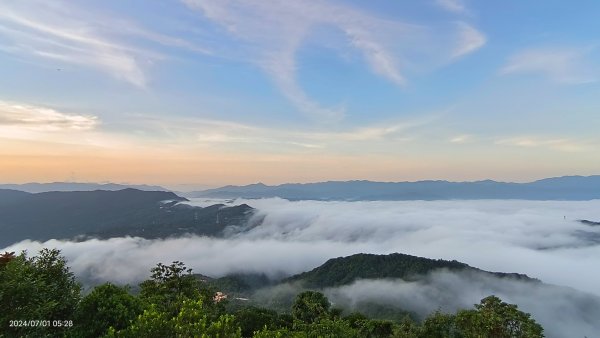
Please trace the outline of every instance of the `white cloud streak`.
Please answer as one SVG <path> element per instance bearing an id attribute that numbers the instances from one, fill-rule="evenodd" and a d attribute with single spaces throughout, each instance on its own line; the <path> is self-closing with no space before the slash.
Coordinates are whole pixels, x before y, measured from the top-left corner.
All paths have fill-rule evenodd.
<path id="1" fill-rule="evenodd" d="M 43 107 L 0 101 L 0 128 L 5 127 L 17 127 L 29 130 L 38 131 L 57 131 L 57 132 L 90 130 L 96 127 L 98 123 L 98 117 L 75 114 L 64 113 L 53 109 Z"/>
<path id="2" fill-rule="evenodd" d="M 147 64 L 164 58 L 164 56 L 151 50 L 135 47 L 130 40 L 126 43 L 124 37 L 134 37 L 160 45 L 186 49 L 199 53 L 207 54 L 207 50 L 186 41 L 146 30 L 130 22 L 100 15 L 92 16 L 87 12 L 80 10 L 73 3 L 54 2 L 50 3 L 32 0 L 20 2 L 0 2 L 0 36 L 6 37 L 12 44 L 11 50 L 6 50 L 15 54 L 56 61 L 77 66 L 92 68 L 138 87 L 146 87 L 148 79 L 144 69 Z"/>
<path id="3" fill-rule="evenodd" d="M 88 136 L 95 131 L 100 122 L 96 116 L 70 113 L 66 113 L 52 108 L 20 103 L 0 101 L 0 139 L 27 140 L 78 144 L 76 143 L 85 143 L 90 141 Z"/>
<path id="4" fill-rule="evenodd" d="M 404 77 L 400 72 L 397 66 L 396 58 L 385 48 L 381 45 L 376 43 L 371 33 L 363 28 L 346 28 L 345 31 L 353 46 L 354 46 L 362 51 L 373 72 L 391 81 L 397 85 L 403 85 L 407 82 Z"/>
<path id="5" fill-rule="evenodd" d="M 461 144 L 463 144 L 472 141 L 473 137 L 474 136 L 466 134 L 463 134 L 452 137 L 449 141 L 452 143 Z"/>
<path id="6" fill-rule="evenodd" d="M 331 28 L 344 34 L 347 44 L 362 54 L 366 63 L 375 74 L 397 85 L 403 86 L 406 82 L 405 68 L 412 63 L 423 64 L 423 55 L 427 54 L 430 59 L 442 58 L 451 59 L 472 52 L 483 45 L 485 39 L 482 34 L 466 24 L 461 24 L 451 29 L 452 33 L 447 33 L 447 26 L 441 29 L 400 21 L 389 21 L 340 3 L 320 1 L 302 2 L 278 1 L 266 3 L 246 0 L 242 1 L 231 1 L 183 0 L 190 8 L 201 11 L 205 17 L 223 27 L 233 36 L 235 43 L 245 51 L 243 56 L 256 64 L 269 74 L 282 93 L 301 111 L 319 120 L 332 121 L 339 120 L 343 115 L 343 110 L 324 107 L 310 97 L 299 84 L 297 53 L 306 41 L 317 42 L 324 37 L 315 35 L 315 31 L 326 28 Z M 438 39 L 445 40 L 443 45 L 450 45 L 449 50 L 437 50 Z"/>
<path id="7" fill-rule="evenodd" d="M 45 20 L 40 17 L 30 17 L 30 13 L 16 11 L 5 3 L 0 10 L 0 20 L 10 25 L 13 29 L 23 33 L 9 35 L 21 49 L 30 54 L 48 59 L 52 59 L 67 63 L 89 66 L 110 74 L 116 78 L 124 80 L 140 87 L 144 87 L 146 83 L 146 78 L 139 63 L 132 52 L 121 46 L 110 42 L 88 27 L 82 22 L 65 18 L 53 17 L 53 12 L 45 13 Z"/>
<path id="8" fill-rule="evenodd" d="M 165 138 L 167 142 L 192 143 L 213 147 L 230 147 L 239 151 L 241 147 L 256 147 L 263 151 L 267 148 L 318 150 L 328 148 L 333 151 L 338 147 L 352 144 L 362 149 L 383 142 L 398 144 L 411 140 L 416 129 L 433 122 L 437 117 L 431 116 L 415 120 L 391 121 L 386 124 L 376 124 L 357 127 L 350 127 L 325 130 L 321 128 L 313 129 L 272 128 L 261 126 L 250 125 L 219 120 L 201 119 L 175 119 L 165 120 L 160 118 L 147 116 L 137 116 L 136 128 L 145 130 L 145 132 L 159 138 Z"/>
<path id="9" fill-rule="evenodd" d="M 31 145 L 45 143 L 46 150 L 50 145 L 65 145 L 76 146 L 72 149 L 92 146 L 97 150 L 98 148 L 131 149 L 136 146 L 134 141 L 127 135 L 112 134 L 102 129 L 102 122 L 99 117 L 93 115 L 74 112 L 66 112 L 61 109 L 27 103 L 4 101 L 0 100 L 0 139 L 27 142 Z M 22 148 L 16 148 L 22 154 L 28 152 Z M 43 154 L 48 153 L 44 150 Z M 11 150 L 8 148 L 2 150 Z"/>
<path id="10" fill-rule="evenodd" d="M 458 45 L 454 50 L 452 54 L 452 58 L 458 58 L 473 52 L 478 49 L 485 45 L 487 40 L 485 36 L 479 31 L 470 25 L 463 22 L 457 23 L 458 29 Z"/>
<path id="11" fill-rule="evenodd" d="M 463 1 L 461 0 L 436 0 L 435 3 L 440 7 L 447 11 L 459 14 L 463 14 L 467 12 L 467 8 Z"/>
<path id="12" fill-rule="evenodd" d="M 542 47 L 540 48 L 532 48 L 521 51 L 511 56 L 504 67 L 500 71 L 500 75 L 519 74 L 529 74 L 540 75 L 556 83 L 563 84 L 582 84 L 594 82 L 598 81 L 598 69 L 590 65 L 586 60 L 587 55 L 590 51 L 589 49 L 573 48 L 556 48 Z"/>
<path id="13" fill-rule="evenodd" d="M 562 138 L 547 138 L 524 136 L 522 137 L 517 137 L 502 139 L 495 141 L 495 144 L 500 145 L 504 145 L 528 148 L 548 148 L 556 151 L 569 152 L 581 152 L 589 150 L 592 145 L 581 142 L 578 142 L 570 139 Z"/>

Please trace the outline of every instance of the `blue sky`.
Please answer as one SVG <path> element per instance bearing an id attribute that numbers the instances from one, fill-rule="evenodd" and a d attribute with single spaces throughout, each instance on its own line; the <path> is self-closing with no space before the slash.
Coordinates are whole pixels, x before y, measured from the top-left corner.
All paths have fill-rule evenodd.
<path id="1" fill-rule="evenodd" d="M 7 1 L 0 2 L 0 175 L 9 182 L 75 180 L 165 184 L 169 186 L 264 182 L 271 183 L 358 179 L 393 181 L 428 179 L 472 180 L 488 178 L 523 182 L 547 176 L 599 173 L 600 43 L 599 3 L 595 1 L 566 2 L 443 0 L 419 1 L 218 1 L 196 0 L 170 1 Z"/>

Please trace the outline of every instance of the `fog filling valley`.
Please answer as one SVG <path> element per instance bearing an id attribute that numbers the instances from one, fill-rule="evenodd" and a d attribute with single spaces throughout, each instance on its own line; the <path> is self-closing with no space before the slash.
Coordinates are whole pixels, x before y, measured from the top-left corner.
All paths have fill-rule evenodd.
<path id="1" fill-rule="evenodd" d="M 182 261 L 195 272 L 214 277 L 241 272 L 256 272 L 279 278 L 315 268 L 331 258 L 359 253 L 386 254 L 396 252 L 436 259 L 457 260 L 484 270 L 523 273 L 553 286 L 467 273 L 435 272 L 415 283 L 396 280 L 364 280 L 325 291 L 333 302 L 351 307 L 363 301 L 372 300 L 387 303 L 424 315 L 436 310 L 453 311 L 459 308 L 469 308 L 487 295 L 494 294 L 528 312 L 545 327 L 548 336 L 592 336 L 600 331 L 600 245 L 600 227 L 579 223 L 580 218 L 600 222 L 600 200 L 586 201 L 532 201 L 510 200 L 443 201 L 365 201 L 347 202 L 289 201 L 280 199 L 228 200 L 229 205 L 246 203 L 258 210 L 248 226 L 228 229 L 226 238 L 195 237 L 152 240 L 128 237 L 77 242 L 52 240 L 45 242 L 22 241 L 2 250 L 15 251 L 27 250 L 31 255 L 44 247 L 61 249 L 76 276 L 98 282 L 108 281 L 133 284 L 149 277 L 149 270 L 159 262 Z M 189 204 L 201 206 L 223 201 L 193 199 Z"/>
<path id="2" fill-rule="evenodd" d="M 415 312 L 422 318 L 437 310 L 452 313 L 459 309 L 470 308 L 481 299 L 492 294 L 496 295 L 506 302 L 518 305 L 520 309 L 531 314 L 545 329 L 547 337 L 596 337 L 600 330 L 600 298 L 566 288 L 509 279 L 503 279 L 470 272 L 452 272 L 440 270 L 429 274 L 422 280 L 414 282 L 407 282 L 400 280 L 361 280 L 350 285 L 329 289 L 324 292 L 335 305 L 360 311 L 362 303 L 375 302 L 379 304 L 408 309 Z"/>

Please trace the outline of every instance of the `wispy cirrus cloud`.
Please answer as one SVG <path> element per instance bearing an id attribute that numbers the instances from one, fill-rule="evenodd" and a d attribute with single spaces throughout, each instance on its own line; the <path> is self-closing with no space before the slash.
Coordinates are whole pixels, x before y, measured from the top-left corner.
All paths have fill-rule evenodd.
<path id="1" fill-rule="evenodd" d="M 462 0 L 436 0 L 435 3 L 440 7 L 447 11 L 455 13 L 462 14 L 467 12 L 467 8 L 465 4 Z"/>
<path id="2" fill-rule="evenodd" d="M 485 45 L 487 39 L 484 34 L 479 31 L 472 26 L 464 22 L 457 22 L 458 30 L 458 43 L 452 54 L 452 58 L 457 58 L 473 52 Z"/>
<path id="3" fill-rule="evenodd" d="M 592 50 L 590 48 L 554 47 L 542 47 L 540 48 L 530 48 L 519 52 L 511 56 L 505 65 L 500 69 L 500 75 L 521 74 L 531 74 L 543 76 L 556 83 L 565 84 L 584 84 L 598 81 L 599 72 L 598 68 L 593 66 L 587 59 Z"/>
<path id="4" fill-rule="evenodd" d="M 133 135 L 126 133 L 113 132 L 106 127 L 98 116 L 36 104 L 0 100 L 0 139 L 9 142 L 19 142 L 23 144 L 29 144 L 31 148 L 14 148 L 27 154 L 31 150 L 37 151 L 39 145 L 47 151 L 56 146 L 63 149 L 69 148 L 74 149 L 108 149 L 115 150 L 147 148 L 154 147 L 146 145 Z"/>
<path id="5" fill-rule="evenodd" d="M 79 9 L 76 4 L 61 2 L 48 2 L 32 0 L 20 2 L 0 2 L 0 37 L 4 37 L 8 45 L 2 50 L 13 54 L 45 60 L 53 60 L 63 63 L 95 69 L 139 87 L 145 87 L 148 81 L 145 68 L 148 64 L 165 58 L 165 56 L 148 48 L 137 47 L 129 38 L 133 37 L 139 40 L 170 47 L 187 49 L 199 53 L 209 53 L 209 51 L 184 40 L 147 30 L 128 20 L 122 20 L 96 13 L 92 15 L 87 11 Z"/>
<path id="6" fill-rule="evenodd" d="M 582 152 L 590 149 L 590 145 L 584 142 L 574 140 L 567 138 L 553 138 L 529 136 L 520 136 L 522 137 L 517 137 L 501 139 L 495 141 L 494 144 L 530 148 L 546 148 L 558 151 L 569 152 Z"/>
<path id="7" fill-rule="evenodd" d="M 461 144 L 468 143 L 472 141 L 474 137 L 472 135 L 466 134 L 459 134 L 461 135 L 457 135 L 449 139 L 449 142 L 457 144 Z"/>
<path id="8" fill-rule="evenodd" d="M 64 15 L 58 15 L 52 11 L 36 10 L 31 12 L 20 6 L 11 6 L 5 2 L 0 7 L 0 24 L 2 24 L 2 34 L 11 39 L 18 48 L 19 54 L 51 59 L 69 64 L 82 65 L 108 73 L 118 79 L 126 81 L 140 87 L 145 86 L 147 79 L 139 62 L 135 57 L 135 53 L 124 46 L 114 43 L 103 37 L 95 30 L 84 22 L 74 18 L 70 19 Z"/>
<path id="9" fill-rule="evenodd" d="M 189 7 L 201 10 L 207 18 L 223 26 L 234 36 L 249 44 L 256 64 L 269 74 L 279 89 L 299 110 L 316 118 L 331 121 L 340 119 L 344 114 L 343 110 L 323 106 L 308 96 L 297 81 L 298 69 L 296 54 L 302 43 L 310 34 L 310 30 L 319 25 L 332 25 L 344 31 L 351 45 L 362 51 L 371 68 L 378 74 L 396 83 L 403 82 L 396 61 L 380 41 L 373 39 L 366 26 L 376 22 L 373 18 L 344 6 L 336 6 L 319 1 L 309 3 L 281 2 L 262 3 L 249 1 L 231 2 L 217 2 L 198 0 L 184 0 Z"/>
<path id="10" fill-rule="evenodd" d="M 9 142 L 15 141 L 41 143 L 46 145 L 48 151 L 48 144 L 64 144 L 87 146 L 91 145 L 104 147 L 114 145 L 117 140 L 113 137 L 105 134 L 98 129 L 102 122 L 97 116 L 72 112 L 67 112 L 57 109 L 27 103 L 0 101 L 0 139 Z"/>
<path id="11" fill-rule="evenodd" d="M 414 68 L 422 69 L 425 63 L 433 67 L 474 51 L 485 43 L 484 35 L 465 23 L 450 26 L 439 23 L 420 24 L 404 20 L 390 20 L 350 6 L 342 2 L 321 1 L 301 2 L 286 1 L 260 2 L 246 0 L 234 1 L 182 0 L 188 7 L 202 12 L 205 17 L 226 30 L 237 46 L 244 50 L 243 57 L 255 63 L 269 74 L 281 92 L 301 111 L 319 120 L 339 120 L 344 114 L 343 109 L 325 107 L 308 95 L 299 83 L 298 78 L 299 69 L 297 52 L 307 41 L 316 42 L 326 38 L 322 35 L 317 36 L 314 32 L 323 29 L 332 29 L 343 34 L 345 46 L 362 54 L 365 63 L 372 72 L 396 85 L 402 86 L 407 83 L 407 74 Z"/>
<path id="12" fill-rule="evenodd" d="M 173 117 L 139 114 L 128 114 L 118 121 L 101 123 L 100 118 L 93 115 L 63 110 L 36 104 L 0 100 L 0 138 L 87 146 L 91 145 L 115 149 L 150 149 L 159 144 L 165 149 L 187 152 L 200 148 L 207 150 L 221 149 L 237 153 L 250 152 L 258 154 L 286 151 L 294 153 L 303 151 L 318 150 L 335 153 L 352 143 L 356 149 L 377 148 L 382 141 L 391 144 L 399 144 L 412 139 L 412 133 L 417 129 L 433 122 L 437 116 L 430 116 L 413 120 L 398 120 L 368 125 L 339 127 L 334 129 L 314 127 L 298 128 L 288 127 L 270 127 L 216 119 Z"/>
<path id="13" fill-rule="evenodd" d="M 0 101 L 0 128 L 11 127 L 15 127 L 26 130 L 35 131 L 46 131 L 55 132 L 91 130 L 97 126 L 99 122 L 97 116 L 65 113 L 49 108 L 18 103 Z"/>
<path id="14" fill-rule="evenodd" d="M 415 130 L 433 122 L 437 117 L 431 116 L 414 120 L 394 121 L 384 124 L 375 124 L 358 127 L 349 127 L 332 129 L 314 128 L 302 129 L 287 127 L 272 128 L 263 126 L 251 125 L 221 120 L 190 118 L 178 119 L 174 118 L 166 119 L 154 116 L 147 116 L 141 115 L 136 117 L 136 124 L 131 128 L 136 128 L 174 145 L 199 146 L 205 146 L 213 149 L 217 147 L 237 151 L 243 151 L 247 148 L 259 153 L 281 150 L 291 151 L 308 150 L 322 150 L 326 152 L 342 149 L 352 143 L 356 149 L 379 148 L 382 141 L 388 144 L 399 144 L 412 140 Z"/>

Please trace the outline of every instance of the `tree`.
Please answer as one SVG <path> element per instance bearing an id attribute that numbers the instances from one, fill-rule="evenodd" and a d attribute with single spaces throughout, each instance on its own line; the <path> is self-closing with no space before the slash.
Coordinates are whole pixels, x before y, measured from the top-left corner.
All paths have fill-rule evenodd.
<path id="1" fill-rule="evenodd" d="M 206 310 L 209 315 L 217 317 L 225 310 L 223 304 L 216 304 L 212 300 L 215 292 L 207 285 L 198 280 L 192 273 L 192 269 L 187 268 L 183 262 L 176 261 L 169 265 L 165 265 L 158 262 L 157 266 L 151 269 L 151 278 L 145 281 L 140 284 L 140 298 L 147 304 L 156 304 L 159 310 L 168 312 L 172 316 L 176 315 L 182 302 L 187 299 L 198 299 L 202 300 Z"/>
<path id="2" fill-rule="evenodd" d="M 114 337 L 127 338 L 145 337 L 146 338 L 167 338 L 175 336 L 174 330 L 172 326 L 171 319 L 168 314 L 158 309 L 154 303 L 146 309 L 128 326 L 122 330 L 117 330 L 110 326 L 106 337 L 110 338 Z"/>
<path id="3" fill-rule="evenodd" d="M 318 321 L 310 323 L 299 323 L 294 327 L 294 331 L 302 334 L 298 337 L 315 338 L 336 338 L 340 337 L 349 338 L 363 338 L 359 331 L 350 327 L 349 323 L 343 320 L 332 320 L 327 318 L 323 318 Z"/>
<path id="4" fill-rule="evenodd" d="M 493 338 L 533 338 L 544 337 L 543 332 L 543 328 L 532 318 L 530 314 L 520 311 L 516 305 L 504 303 L 500 298 L 492 295 L 481 300 L 480 304 L 475 305 L 476 310 L 463 310 L 458 312 L 456 316 L 456 324 L 462 330 L 465 337 L 481 337 L 481 336 Z"/>
<path id="5" fill-rule="evenodd" d="M 160 301 L 165 303 L 165 305 L 179 297 L 183 296 L 189 298 L 193 298 L 199 295 L 199 282 L 191 273 L 192 269 L 186 268 L 183 262 L 175 261 L 170 265 L 165 265 L 159 262 L 157 266 L 151 269 L 151 278 L 145 281 L 140 284 L 141 289 L 140 294 L 141 297 Z"/>
<path id="6" fill-rule="evenodd" d="M 353 328 L 357 329 L 362 337 L 369 338 L 389 337 L 393 334 L 394 328 L 394 323 L 390 321 L 386 320 L 382 320 L 370 319 L 361 313 L 354 312 L 342 318 Z"/>
<path id="7" fill-rule="evenodd" d="M 462 337 L 460 330 L 456 326 L 455 320 L 455 316 L 451 314 L 447 314 L 443 313 L 438 310 L 431 314 L 422 322 L 420 330 L 420 336 L 430 338 L 457 338 Z"/>
<path id="8" fill-rule="evenodd" d="M 193 301 L 184 301 L 178 316 L 173 318 L 173 326 L 175 330 L 176 337 L 184 337 L 241 338 L 241 329 L 235 322 L 235 317 L 231 315 L 222 315 L 215 320 L 210 321 L 204 312 L 201 300 Z"/>
<path id="9" fill-rule="evenodd" d="M 236 321 L 241 328 L 243 337 L 252 337 L 253 333 L 261 330 L 265 327 L 269 329 L 275 329 L 286 324 L 281 321 L 277 312 L 272 310 L 251 306 L 249 307 L 245 307 L 237 311 L 235 314 Z"/>
<path id="10" fill-rule="evenodd" d="M 351 327 L 355 328 L 359 328 L 362 324 L 363 321 L 368 320 L 368 317 L 367 317 L 363 314 L 359 312 L 353 312 L 342 318 L 349 323 Z"/>
<path id="11" fill-rule="evenodd" d="M 397 338 L 418 338 L 419 336 L 420 327 L 406 314 L 394 328 L 394 332 L 392 337 Z"/>
<path id="12" fill-rule="evenodd" d="M 322 293 L 314 291 L 306 291 L 297 295 L 295 302 L 292 307 L 292 315 L 295 319 L 305 323 L 312 323 L 325 318 L 329 318 L 329 312 L 330 304 L 327 298 Z"/>
<path id="13" fill-rule="evenodd" d="M 125 329 L 118 331 L 113 328 L 109 330 L 107 337 L 135 338 L 139 337 L 152 338 L 168 338 L 172 337 L 179 338 L 195 337 L 204 338 L 241 338 L 241 330 L 235 323 L 235 318 L 230 315 L 223 315 L 214 320 L 210 320 L 206 314 L 201 300 L 188 300 L 182 301 L 179 305 L 179 310 L 176 316 L 170 317 L 168 313 L 160 311 L 156 306 L 152 305 L 140 315 Z"/>
<path id="14" fill-rule="evenodd" d="M 362 338 L 361 334 L 350 326 L 346 321 L 338 319 L 337 320 L 323 319 L 318 322 L 310 323 L 311 324 L 299 322 L 292 330 L 285 328 L 270 330 L 265 327 L 263 330 L 255 332 L 253 338 L 336 338 L 340 337 L 349 338 Z"/>
<path id="15" fill-rule="evenodd" d="M 104 335 L 110 327 L 119 330 L 126 328 L 132 320 L 142 313 L 142 305 L 138 298 L 128 293 L 127 287 L 121 287 L 108 283 L 95 287 L 92 292 L 83 298 L 77 307 L 74 317 L 74 330 L 78 336 L 85 337 L 98 337 Z"/>
<path id="16" fill-rule="evenodd" d="M 69 269 L 64 258 L 57 249 L 42 249 L 37 256 L 28 258 L 25 251 L 16 257 L 12 256 L 3 263 L 0 268 L 0 315 L 0 331 L 16 336 L 39 335 L 48 332 L 64 331 L 66 328 L 54 328 L 50 326 L 32 326 L 10 327 L 10 320 L 43 320 L 47 321 L 60 320 L 68 320 L 73 318 L 73 313 L 80 298 L 80 285 L 76 282 L 73 274 Z"/>
<path id="17" fill-rule="evenodd" d="M 306 338 L 306 334 L 299 332 L 290 331 L 288 328 L 278 329 L 271 330 L 266 327 L 265 326 L 262 330 L 254 332 L 253 338 L 298 338 L 303 337 L 301 338 Z"/>
<path id="18" fill-rule="evenodd" d="M 169 265 L 159 264 L 151 270 L 152 274 L 150 279 L 141 283 L 140 299 L 145 309 L 126 328 L 119 330 L 115 327 L 110 327 L 107 337 L 195 337 L 236 338 L 241 337 L 241 331 L 233 316 L 223 314 L 224 307 L 221 301 L 217 303 L 213 301 L 214 292 L 191 274 L 191 269 L 186 268 L 183 262 L 176 261 Z"/>
<path id="19" fill-rule="evenodd" d="M 370 338 L 384 338 L 389 337 L 393 334 L 394 330 L 394 326 L 393 322 L 386 320 L 369 319 L 361 321 L 358 330 L 361 337 Z"/>

